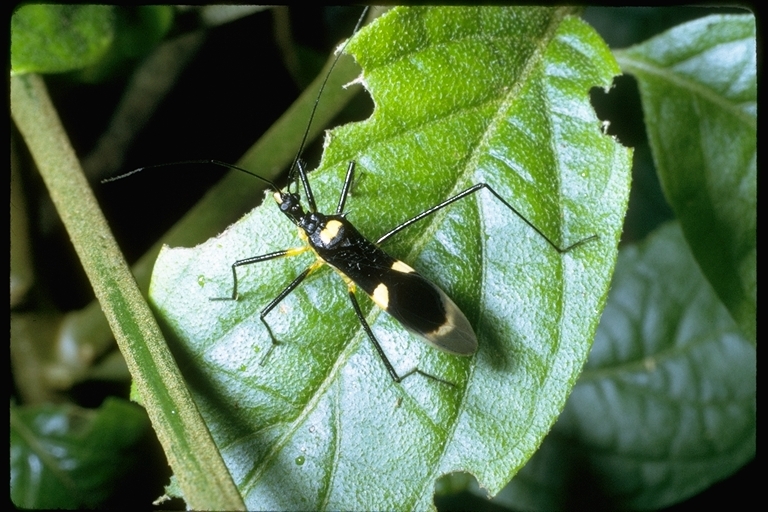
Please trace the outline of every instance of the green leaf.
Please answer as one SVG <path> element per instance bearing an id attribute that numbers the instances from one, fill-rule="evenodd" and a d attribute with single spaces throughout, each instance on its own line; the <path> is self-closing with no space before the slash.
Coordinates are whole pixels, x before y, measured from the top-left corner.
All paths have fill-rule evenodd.
<path id="1" fill-rule="evenodd" d="M 434 482 L 442 474 L 461 469 L 473 473 L 490 493 L 497 493 L 534 452 L 556 418 L 586 358 L 606 297 L 627 200 L 631 152 L 603 134 L 588 99 L 591 86 L 608 87 L 618 69 L 603 41 L 567 8 L 396 8 L 359 33 L 347 48 L 363 66 L 362 81 L 377 104 L 371 119 L 331 131 L 321 166 L 309 176 L 320 211 L 334 211 L 348 161 L 356 160 L 359 173 L 347 203 L 348 218 L 370 239 L 475 183 L 487 182 L 556 244 L 565 246 L 594 235 L 599 237 L 563 255 L 485 190 L 438 212 L 387 241 L 385 248 L 443 288 L 463 310 L 477 332 L 480 348 L 471 359 L 438 352 L 410 334 L 364 297 L 358 297 L 371 327 L 400 375 L 415 367 L 453 383 L 455 387 L 416 375 L 394 384 L 355 317 L 343 281 L 330 270 L 317 271 L 266 317 L 280 343 L 262 366 L 260 360 L 272 344 L 258 313 L 300 272 L 315 260 L 308 254 L 239 268 L 240 302 L 210 302 L 231 292 L 231 265 L 235 260 L 301 245 L 294 227 L 269 200 L 215 239 L 193 249 L 165 250 L 157 260 L 150 293 L 160 318 L 177 342 L 175 353 L 249 509 L 430 509 Z"/>
<path id="2" fill-rule="evenodd" d="M 117 75 L 129 73 L 134 69 L 136 62 L 149 54 L 157 46 L 172 27 L 175 12 L 175 8 L 171 6 L 119 6 L 114 16 L 114 34 L 112 43 L 106 53 L 93 64 L 82 69 L 72 77 L 80 81 L 88 83 L 97 83 L 112 79 Z"/>
<path id="3" fill-rule="evenodd" d="M 107 399 L 99 410 L 86 410 L 70 405 L 52 405 L 11 407 L 11 498 L 16 507 L 27 509 L 86 508 L 99 507 L 109 497 L 120 478 L 140 462 L 135 446 L 151 429 L 145 412 L 135 405 L 115 399 Z"/>
<path id="4" fill-rule="evenodd" d="M 695 263 L 677 222 L 661 227 L 642 245 L 621 250 L 609 299 L 601 321 L 589 361 L 552 432 L 534 457 L 497 499 L 518 509 L 533 510 L 573 509 L 650 510 L 669 506 L 693 495 L 733 473 L 756 455 L 756 348 L 745 339 Z"/>
<path id="5" fill-rule="evenodd" d="M 109 6 L 25 5 L 17 9 L 11 20 L 11 64 L 13 74 L 33 73 L 58 73 L 82 68 L 92 64 L 101 58 L 111 44 L 114 33 L 113 8 Z"/>
<path id="6" fill-rule="evenodd" d="M 756 317 L 756 47 L 754 15 L 739 16 L 712 16 L 682 25 L 644 43 L 617 53 L 622 69 L 636 76 L 640 88 L 648 133 L 656 164 L 666 196 L 675 211 L 698 263 L 724 303 L 746 335 L 755 341 Z"/>

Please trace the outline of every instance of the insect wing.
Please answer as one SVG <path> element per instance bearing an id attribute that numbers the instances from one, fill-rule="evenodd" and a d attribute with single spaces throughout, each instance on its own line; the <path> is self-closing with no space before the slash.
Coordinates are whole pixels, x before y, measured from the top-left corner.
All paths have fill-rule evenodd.
<path id="1" fill-rule="evenodd" d="M 407 329 L 423 338 L 435 347 L 452 354 L 468 356 L 474 354 L 478 348 L 476 336 L 468 320 L 455 303 L 437 286 L 401 262 L 397 261 L 382 278 L 381 284 L 373 291 L 372 298 L 376 302 Z"/>

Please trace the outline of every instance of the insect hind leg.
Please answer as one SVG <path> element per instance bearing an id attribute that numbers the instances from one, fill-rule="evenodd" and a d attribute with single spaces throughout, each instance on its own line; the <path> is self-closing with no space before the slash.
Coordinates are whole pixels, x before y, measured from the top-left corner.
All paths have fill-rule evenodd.
<path id="1" fill-rule="evenodd" d="M 369 338 L 385 366 L 392 379 L 397 383 L 401 383 L 405 379 L 415 374 L 419 374 L 427 378 L 443 384 L 455 387 L 456 385 L 451 382 L 427 373 L 415 367 L 402 375 L 398 375 L 396 371 L 387 357 L 365 318 L 362 312 L 354 292 L 354 285 L 350 284 L 348 292 L 351 301 L 357 317 L 367 336 Z"/>
<path id="2" fill-rule="evenodd" d="M 543 238 L 552 247 L 560 254 L 568 252 L 577 247 L 583 244 L 598 238 L 598 235 L 592 235 L 562 248 L 551 240 L 535 225 L 524 216 L 489 185 L 485 183 L 478 183 L 409 219 L 394 228 L 379 238 L 376 243 L 380 244 L 406 228 L 448 206 L 483 189 L 487 190 L 491 193 L 503 204 L 512 211 Z"/>

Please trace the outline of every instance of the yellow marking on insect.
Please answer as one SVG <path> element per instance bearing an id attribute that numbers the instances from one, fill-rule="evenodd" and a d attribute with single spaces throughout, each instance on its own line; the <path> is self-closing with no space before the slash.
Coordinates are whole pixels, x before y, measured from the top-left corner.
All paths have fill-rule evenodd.
<path id="1" fill-rule="evenodd" d="M 286 252 L 286 257 L 289 257 L 298 255 L 310 250 L 309 246 L 306 245 L 304 246 L 288 249 Z"/>
<path id="2" fill-rule="evenodd" d="M 309 270 L 307 276 L 311 275 L 313 273 L 320 268 L 326 264 L 326 262 L 318 257 L 318 259 L 310 265 Z"/>
<path id="3" fill-rule="evenodd" d="M 428 333 L 432 336 L 437 337 L 443 337 L 449 335 L 453 331 L 455 327 L 452 322 L 449 321 L 440 326 L 440 327 L 431 333 Z"/>
<path id="4" fill-rule="evenodd" d="M 456 325 L 456 309 L 448 307 L 446 311 L 446 319 L 444 323 L 436 329 L 428 334 L 436 338 L 443 337 L 448 335 L 455 329 Z"/>
<path id="5" fill-rule="evenodd" d="M 281 204 L 282 204 L 282 196 L 280 192 L 275 192 L 274 191 L 273 196 L 278 205 Z"/>
<path id="6" fill-rule="evenodd" d="M 320 232 L 320 238 L 325 244 L 329 244 L 338 234 L 342 226 L 341 222 L 337 220 L 330 220 L 326 225 Z"/>
<path id="7" fill-rule="evenodd" d="M 387 286 L 383 283 L 380 283 L 374 290 L 371 297 L 375 303 L 385 310 L 388 308 L 389 300 L 389 294 Z"/>
<path id="8" fill-rule="evenodd" d="M 397 260 L 391 266 L 392 270 L 403 273 L 413 273 L 416 271 L 408 265 L 401 261 Z"/>

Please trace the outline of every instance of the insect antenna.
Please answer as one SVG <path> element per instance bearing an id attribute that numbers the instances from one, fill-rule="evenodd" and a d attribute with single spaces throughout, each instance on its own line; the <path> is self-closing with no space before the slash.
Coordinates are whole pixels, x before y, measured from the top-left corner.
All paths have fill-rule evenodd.
<path id="1" fill-rule="evenodd" d="M 321 97 L 333 70 L 338 62 L 351 37 L 350 37 L 338 51 L 329 69 L 324 78 L 312 107 L 307 126 L 304 132 L 297 152 L 289 168 L 288 177 L 289 186 L 296 181 L 295 177 L 297 172 L 305 175 L 301 179 L 305 192 L 305 196 L 310 207 L 310 211 L 316 211 L 316 204 L 304 169 L 300 169 L 299 161 L 304 150 L 319 103 Z M 244 168 L 223 161 L 212 159 L 204 159 L 200 160 L 189 160 L 143 166 L 119 175 L 103 179 L 99 182 L 104 184 L 120 180 L 150 169 L 180 165 L 199 164 L 210 164 L 238 171 L 250 175 L 265 183 L 275 192 L 279 192 L 280 188 L 272 181 Z M 370 7 L 366 5 L 354 28 L 352 35 L 356 34 L 363 23 Z"/>
<path id="2" fill-rule="evenodd" d="M 307 174 L 301 161 L 301 157 L 305 147 L 307 138 L 311 128 L 321 97 L 333 70 L 338 62 L 351 39 L 351 35 L 344 43 L 342 47 L 337 50 L 336 56 L 331 65 L 320 87 L 312 108 L 307 125 L 297 152 L 289 170 L 288 175 L 289 189 L 291 183 L 295 183 L 295 175 L 297 172 L 304 188 L 306 200 L 309 206 L 309 211 L 313 212 L 317 211 L 315 200 L 309 182 L 307 178 Z M 352 35 L 357 33 L 366 17 L 369 10 L 370 6 L 366 6 L 353 30 Z"/>
<path id="3" fill-rule="evenodd" d="M 160 164 L 156 164 L 140 167 L 123 174 L 101 180 L 102 184 L 120 180 L 148 169 L 194 164 L 207 164 L 220 166 L 245 173 L 265 183 L 276 192 L 279 192 L 279 187 L 272 181 L 246 169 L 226 162 L 212 159 L 205 159 L 201 160 L 191 160 Z"/>

